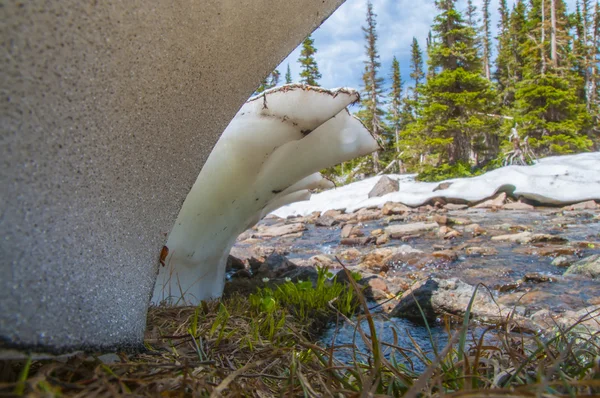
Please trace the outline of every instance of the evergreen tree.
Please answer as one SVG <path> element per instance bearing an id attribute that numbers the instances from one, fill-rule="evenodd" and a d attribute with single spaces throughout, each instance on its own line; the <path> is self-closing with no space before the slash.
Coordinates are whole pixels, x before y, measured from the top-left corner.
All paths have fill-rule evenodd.
<path id="1" fill-rule="evenodd" d="M 317 50 L 314 46 L 314 41 L 310 35 L 303 41 L 299 60 L 298 60 L 301 66 L 300 78 L 300 82 L 312 86 L 319 86 L 318 80 L 322 77 L 319 71 L 317 63 L 314 56 Z"/>
<path id="2" fill-rule="evenodd" d="M 438 164 L 448 162 L 452 165 L 469 163 L 473 143 L 476 137 L 481 137 L 483 132 L 493 130 L 499 123 L 486 115 L 492 110 L 494 95 L 490 83 L 480 73 L 482 64 L 476 48 L 476 31 L 464 22 L 462 17 L 455 7 L 455 0 L 437 0 L 436 5 L 440 12 L 435 18 L 433 28 L 436 40 L 430 47 L 429 68 L 435 70 L 440 70 L 438 74 L 429 78 L 422 88 L 422 98 L 417 120 L 406 128 L 406 135 L 418 146 L 428 147 L 437 156 Z M 417 136 L 425 137 L 420 143 L 414 141 Z"/>
<path id="3" fill-rule="evenodd" d="M 290 67 L 289 63 L 288 62 L 287 69 L 285 76 L 285 82 L 286 84 L 290 84 L 292 83 L 292 79 Z"/>
<path id="4" fill-rule="evenodd" d="M 399 141 L 399 133 L 402 127 L 402 121 L 401 117 L 402 109 L 402 102 L 403 84 L 401 76 L 399 63 L 396 57 L 394 55 L 392 63 L 392 73 L 391 78 L 392 82 L 391 89 L 389 96 L 389 106 L 387 114 L 388 115 L 389 127 L 394 131 L 395 145 L 396 151 L 400 152 Z"/>
<path id="5" fill-rule="evenodd" d="M 418 42 L 414 36 L 411 46 L 410 76 L 414 82 L 413 95 L 413 99 L 418 102 L 418 90 L 424 78 L 423 63 L 423 57 Z"/>
<path id="6" fill-rule="evenodd" d="M 259 87 L 255 90 L 255 95 L 260 93 L 264 91 L 277 86 L 279 82 L 280 74 L 280 72 L 276 69 L 268 75 L 261 83 Z"/>
<path id="7" fill-rule="evenodd" d="M 529 137 L 531 146 L 540 155 L 567 153 L 590 149 L 592 142 L 587 135 L 591 121 L 581 94 L 583 87 L 583 80 L 572 65 L 569 45 L 570 39 L 568 28 L 565 3 L 561 0 L 532 0 L 527 20 L 526 30 L 532 33 L 525 36 L 525 41 L 520 48 L 523 62 L 523 80 L 517 84 L 515 96 L 516 120 L 521 135 Z"/>
<path id="8" fill-rule="evenodd" d="M 377 139 L 385 129 L 381 121 L 384 114 L 380 107 L 382 104 L 382 89 L 383 79 L 378 76 L 378 71 L 380 67 L 379 57 L 376 46 L 377 40 L 375 16 L 372 4 L 369 0 L 367 4 L 366 26 L 362 28 L 367 43 L 365 47 L 366 51 L 367 59 L 363 76 L 363 84 L 364 84 L 360 111 L 356 114 L 370 130 Z M 379 155 L 377 151 L 372 154 L 373 166 L 373 172 L 379 173 Z"/>
<path id="9" fill-rule="evenodd" d="M 483 0 L 483 6 L 482 13 L 483 15 L 482 24 L 483 22 L 481 36 L 482 40 L 483 60 L 483 66 L 484 74 L 487 80 L 491 80 L 491 70 L 490 66 L 491 58 L 491 43 L 490 20 L 490 14 L 489 10 L 490 0 Z"/>

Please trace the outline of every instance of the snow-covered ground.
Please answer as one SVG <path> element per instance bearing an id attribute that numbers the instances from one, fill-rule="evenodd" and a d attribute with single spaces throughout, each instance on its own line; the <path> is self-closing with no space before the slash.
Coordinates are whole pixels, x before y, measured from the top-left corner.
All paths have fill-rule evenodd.
<path id="1" fill-rule="evenodd" d="M 293 203 L 271 213 L 283 218 L 292 215 L 307 215 L 314 211 L 325 211 L 331 209 L 345 209 L 350 212 L 363 207 L 380 206 L 389 201 L 398 202 L 411 206 L 419 206 L 436 197 L 463 200 L 469 202 L 477 202 L 493 196 L 497 191 L 512 191 L 514 195 L 536 200 L 542 203 L 558 205 L 567 204 L 594 199 L 600 200 L 600 151 L 575 155 L 558 156 L 541 159 L 533 166 L 509 166 L 497 169 L 477 177 L 446 180 L 452 183 L 448 189 L 433 191 L 441 183 L 414 182 L 414 175 L 387 175 L 393 179 L 399 180 L 399 191 L 375 198 L 368 199 L 368 193 L 382 176 L 378 176 L 313 195 L 309 201 Z"/>

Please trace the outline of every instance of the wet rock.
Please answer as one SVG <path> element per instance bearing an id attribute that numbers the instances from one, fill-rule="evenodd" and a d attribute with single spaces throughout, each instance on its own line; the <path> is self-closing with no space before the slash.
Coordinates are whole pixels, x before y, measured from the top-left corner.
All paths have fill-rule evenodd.
<path id="1" fill-rule="evenodd" d="M 474 223 L 475 224 L 469 224 L 464 227 L 464 231 L 468 233 L 471 233 L 476 236 L 481 235 L 486 233 L 486 230 L 483 228 L 478 224 Z"/>
<path id="2" fill-rule="evenodd" d="M 408 213 L 412 211 L 413 211 L 413 209 L 401 203 L 390 202 L 386 202 L 383 206 L 381 210 L 382 214 L 386 216 L 391 215 L 395 215 Z"/>
<path id="3" fill-rule="evenodd" d="M 454 261 L 458 259 L 458 256 L 456 252 L 452 250 L 441 250 L 439 251 L 435 251 L 431 254 L 433 257 L 440 258 L 450 261 Z"/>
<path id="4" fill-rule="evenodd" d="M 273 253 L 268 256 L 258 269 L 257 274 L 263 277 L 273 278 L 278 277 L 284 274 L 297 267 L 297 265 L 290 261 L 284 256 L 277 253 Z"/>
<path id="5" fill-rule="evenodd" d="M 260 238 L 267 238 L 283 236 L 296 233 L 301 232 L 307 229 L 304 223 L 293 223 L 291 224 L 276 224 L 271 226 L 261 225 L 258 230 L 258 232 L 253 233 L 253 237 Z"/>
<path id="6" fill-rule="evenodd" d="M 314 224 L 316 220 L 320 217 L 321 213 L 320 211 L 314 211 L 309 215 L 305 217 L 305 222 L 307 223 Z"/>
<path id="7" fill-rule="evenodd" d="M 365 235 L 364 234 L 358 225 L 347 224 L 342 228 L 341 233 L 341 238 L 357 237 L 361 237 Z"/>
<path id="8" fill-rule="evenodd" d="M 103 364 L 112 364 L 121 362 L 121 359 L 117 354 L 113 353 L 107 353 L 109 354 L 104 354 L 97 357 Z"/>
<path id="9" fill-rule="evenodd" d="M 307 266 L 302 267 L 297 267 L 286 272 L 280 275 L 280 278 L 288 278 L 295 283 L 301 281 L 311 281 L 315 286 L 318 278 L 318 274 L 317 270 L 313 267 Z"/>
<path id="10" fill-rule="evenodd" d="M 403 246 L 379 248 L 372 251 L 365 255 L 361 261 L 361 266 L 368 268 L 381 267 L 390 259 L 395 255 L 399 254 L 414 253 L 422 253 L 422 251 L 415 249 L 408 245 L 401 245 Z"/>
<path id="11" fill-rule="evenodd" d="M 498 254 L 498 250 L 495 248 L 490 246 L 486 247 L 481 247 L 473 246 L 475 247 L 470 247 L 465 250 L 466 254 L 469 255 L 489 256 Z"/>
<path id="12" fill-rule="evenodd" d="M 503 209 L 508 210 L 533 210 L 534 206 L 521 202 L 511 202 L 513 203 L 508 203 L 502 206 Z"/>
<path id="13" fill-rule="evenodd" d="M 384 234 L 384 230 L 382 229 L 375 229 L 370 232 L 370 235 L 373 236 L 377 237 L 382 235 Z"/>
<path id="14" fill-rule="evenodd" d="M 394 180 L 386 176 L 382 176 L 379 180 L 368 194 L 368 198 L 376 197 L 380 197 L 390 193 L 399 191 L 399 184 L 398 180 Z"/>
<path id="15" fill-rule="evenodd" d="M 521 282 L 510 282 L 500 285 L 498 285 L 494 286 L 494 289 L 500 291 L 498 292 L 504 293 L 512 291 L 517 289 L 521 286 Z"/>
<path id="16" fill-rule="evenodd" d="M 457 225 L 468 225 L 472 223 L 472 222 L 470 219 L 462 217 L 450 217 L 448 220 L 450 224 Z"/>
<path id="17" fill-rule="evenodd" d="M 453 183 L 454 182 L 443 182 L 439 184 L 438 185 L 437 187 L 433 189 L 433 192 L 441 190 L 445 190 L 449 188 Z"/>
<path id="18" fill-rule="evenodd" d="M 229 255 L 227 261 L 226 268 L 226 272 L 237 271 L 244 269 L 245 269 L 245 265 L 243 261 L 240 259 L 231 255 Z"/>
<path id="19" fill-rule="evenodd" d="M 361 257 L 362 253 L 358 250 L 354 248 L 350 248 L 348 249 L 342 250 L 338 255 L 340 259 L 348 261 L 353 261 Z"/>
<path id="20" fill-rule="evenodd" d="M 349 214 L 341 214 L 334 217 L 335 220 L 339 223 L 356 223 L 357 221 L 357 214 L 355 213 L 351 213 Z"/>
<path id="21" fill-rule="evenodd" d="M 594 210 L 600 207 L 593 199 L 589 201 L 582 202 L 564 207 L 561 209 L 570 211 L 577 210 Z"/>
<path id="22" fill-rule="evenodd" d="M 514 234 L 503 235 L 495 236 L 490 239 L 493 241 L 502 241 L 518 243 L 522 244 L 538 242 L 565 242 L 568 240 L 565 238 L 557 235 L 543 234 L 534 234 L 528 231 L 525 231 L 520 233 Z"/>
<path id="23" fill-rule="evenodd" d="M 376 239 L 373 237 L 358 237 L 354 238 L 347 238 L 341 239 L 340 243 L 341 245 L 350 246 L 356 246 L 367 245 L 367 244 L 375 242 Z"/>
<path id="24" fill-rule="evenodd" d="M 421 312 L 416 303 L 418 302 L 426 318 L 431 322 L 444 313 L 463 317 L 471 299 L 475 292 L 474 287 L 456 278 L 446 279 L 430 278 L 414 285 L 410 290 L 403 295 L 399 303 L 392 312 L 391 316 L 412 318 L 418 320 L 422 320 Z M 475 318 L 485 321 L 499 321 L 510 312 L 507 308 L 495 304 L 489 292 L 485 289 L 479 289 L 472 304 L 471 313 Z"/>
<path id="25" fill-rule="evenodd" d="M 322 217 L 332 217 L 334 218 L 345 213 L 343 212 L 346 210 L 340 210 L 330 209 L 321 214 Z"/>
<path id="26" fill-rule="evenodd" d="M 448 210 L 463 210 L 469 207 L 465 204 L 460 204 L 448 203 L 447 204 L 443 206 Z"/>
<path id="27" fill-rule="evenodd" d="M 487 208 L 499 208 L 503 206 L 506 199 L 506 193 L 502 192 L 491 199 L 485 201 L 474 206 L 474 208 L 484 209 Z"/>
<path id="28" fill-rule="evenodd" d="M 356 219 L 360 222 L 370 221 L 379 219 L 382 215 L 381 211 L 377 209 L 373 210 L 374 209 L 360 209 L 356 214 Z"/>
<path id="29" fill-rule="evenodd" d="M 462 234 L 458 231 L 446 226 L 441 226 L 439 230 L 438 231 L 438 236 L 439 236 L 445 239 L 453 239 L 462 236 Z"/>
<path id="30" fill-rule="evenodd" d="M 554 246 L 542 246 L 524 247 L 514 248 L 513 252 L 522 254 L 535 255 L 547 257 L 553 257 L 563 255 L 573 255 L 581 251 L 576 248 L 565 246 Z"/>
<path id="31" fill-rule="evenodd" d="M 556 282 L 556 278 L 554 278 L 550 276 L 538 273 L 528 273 L 523 276 L 523 282 L 537 283 Z"/>
<path id="32" fill-rule="evenodd" d="M 381 245 L 385 244 L 389 242 L 389 236 L 385 233 L 377 237 L 376 241 L 376 245 Z"/>
<path id="33" fill-rule="evenodd" d="M 554 266 L 561 267 L 567 267 L 569 266 L 575 261 L 575 257 L 573 256 L 560 255 L 553 260 L 551 264 Z"/>
<path id="34" fill-rule="evenodd" d="M 337 261 L 333 258 L 329 256 L 321 254 L 322 255 L 318 255 L 312 256 L 309 260 L 309 264 L 310 264 L 316 267 L 316 266 L 323 267 L 337 267 L 338 265 Z"/>
<path id="35" fill-rule="evenodd" d="M 327 216 L 321 216 L 315 220 L 314 225 L 320 227 L 330 227 L 336 225 L 340 223 L 340 221 L 333 217 Z"/>
<path id="36" fill-rule="evenodd" d="M 437 214 L 432 217 L 432 220 L 441 226 L 444 225 L 448 224 L 448 217 L 444 215 L 439 215 Z"/>
<path id="37" fill-rule="evenodd" d="M 438 228 L 438 223 L 434 223 L 416 222 L 418 223 L 406 224 L 399 224 L 391 225 L 385 228 L 385 233 L 389 235 L 392 239 L 396 239 L 401 238 L 404 236 L 414 234 L 419 232 L 423 232 L 433 230 Z"/>
<path id="38" fill-rule="evenodd" d="M 564 274 L 565 275 L 581 275 L 589 277 L 595 279 L 600 277 L 600 254 L 596 254 L 587 257 L 581 260 L 576 262 L 570 266 Z"/>

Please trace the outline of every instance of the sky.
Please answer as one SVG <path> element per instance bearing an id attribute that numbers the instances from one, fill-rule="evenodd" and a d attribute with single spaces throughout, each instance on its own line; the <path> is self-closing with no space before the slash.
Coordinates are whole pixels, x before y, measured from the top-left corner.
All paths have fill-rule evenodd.
<path id="1" fill-rule="evenodd" d="M 316 60 L 322 76 L 319 82 L 321 86 L 326 88 L 347 87 L 362 89 L 362 77 L 366 55 L 364 35 L 361 27 L 365 25 L 367 0 L 346 0 L 313 34 L 314 44 L 317 49 Z M 377 23 L 376 29 L 378 36 L 377 47 L 381 61 L 380 77 L 385 78 L 385 89 L 390 86 L 391 66 L 394 55 L 399 60 L 402 77 L 406 88 L 411 84 L 409 75 L 410 47 L 413 37 L 417 38 L 425 59 L 426 38 L 437 11 L 433 0 L 372 0 Z M 300 53 L 299 46 L 277 67 L 283 79 L 289 63 L 294 83 L 298 81 L 300 69 L 297 61 Z M 490 9 L 493 37 L 497 32 L 499 0 L 491 0 Z M 466 8 L 467 0 L 458 0 L 457 8 L 463 12 Z M 480 17 L 482 0 L 472 0 Z M 566 0 L 568 11 L 574 10 L 575 0 Z M 514 0 L 508 0 L 509 8 L 513 6 Z"/>

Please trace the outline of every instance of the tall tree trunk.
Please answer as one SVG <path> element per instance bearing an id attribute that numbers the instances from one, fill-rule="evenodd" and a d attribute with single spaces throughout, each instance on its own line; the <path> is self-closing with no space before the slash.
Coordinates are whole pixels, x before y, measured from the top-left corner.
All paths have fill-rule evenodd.
<path id="1" fill-rule="evenodd" d="M 541 57 L 541 72 L 542 78 L 545 74 L 546 67 L 545 52 L 545 48 L 544 50 L 545 42 L 545 4 L 544 0 L 541 0 L 541 41 L 540 45 Z"/>
<path id="2" fill-rule="evenodd" d="M 551 56 L 552 66 L 556 69 L 558 65 L 557 50 L 556 23 L 556 0 L 551 0 Z"/>

